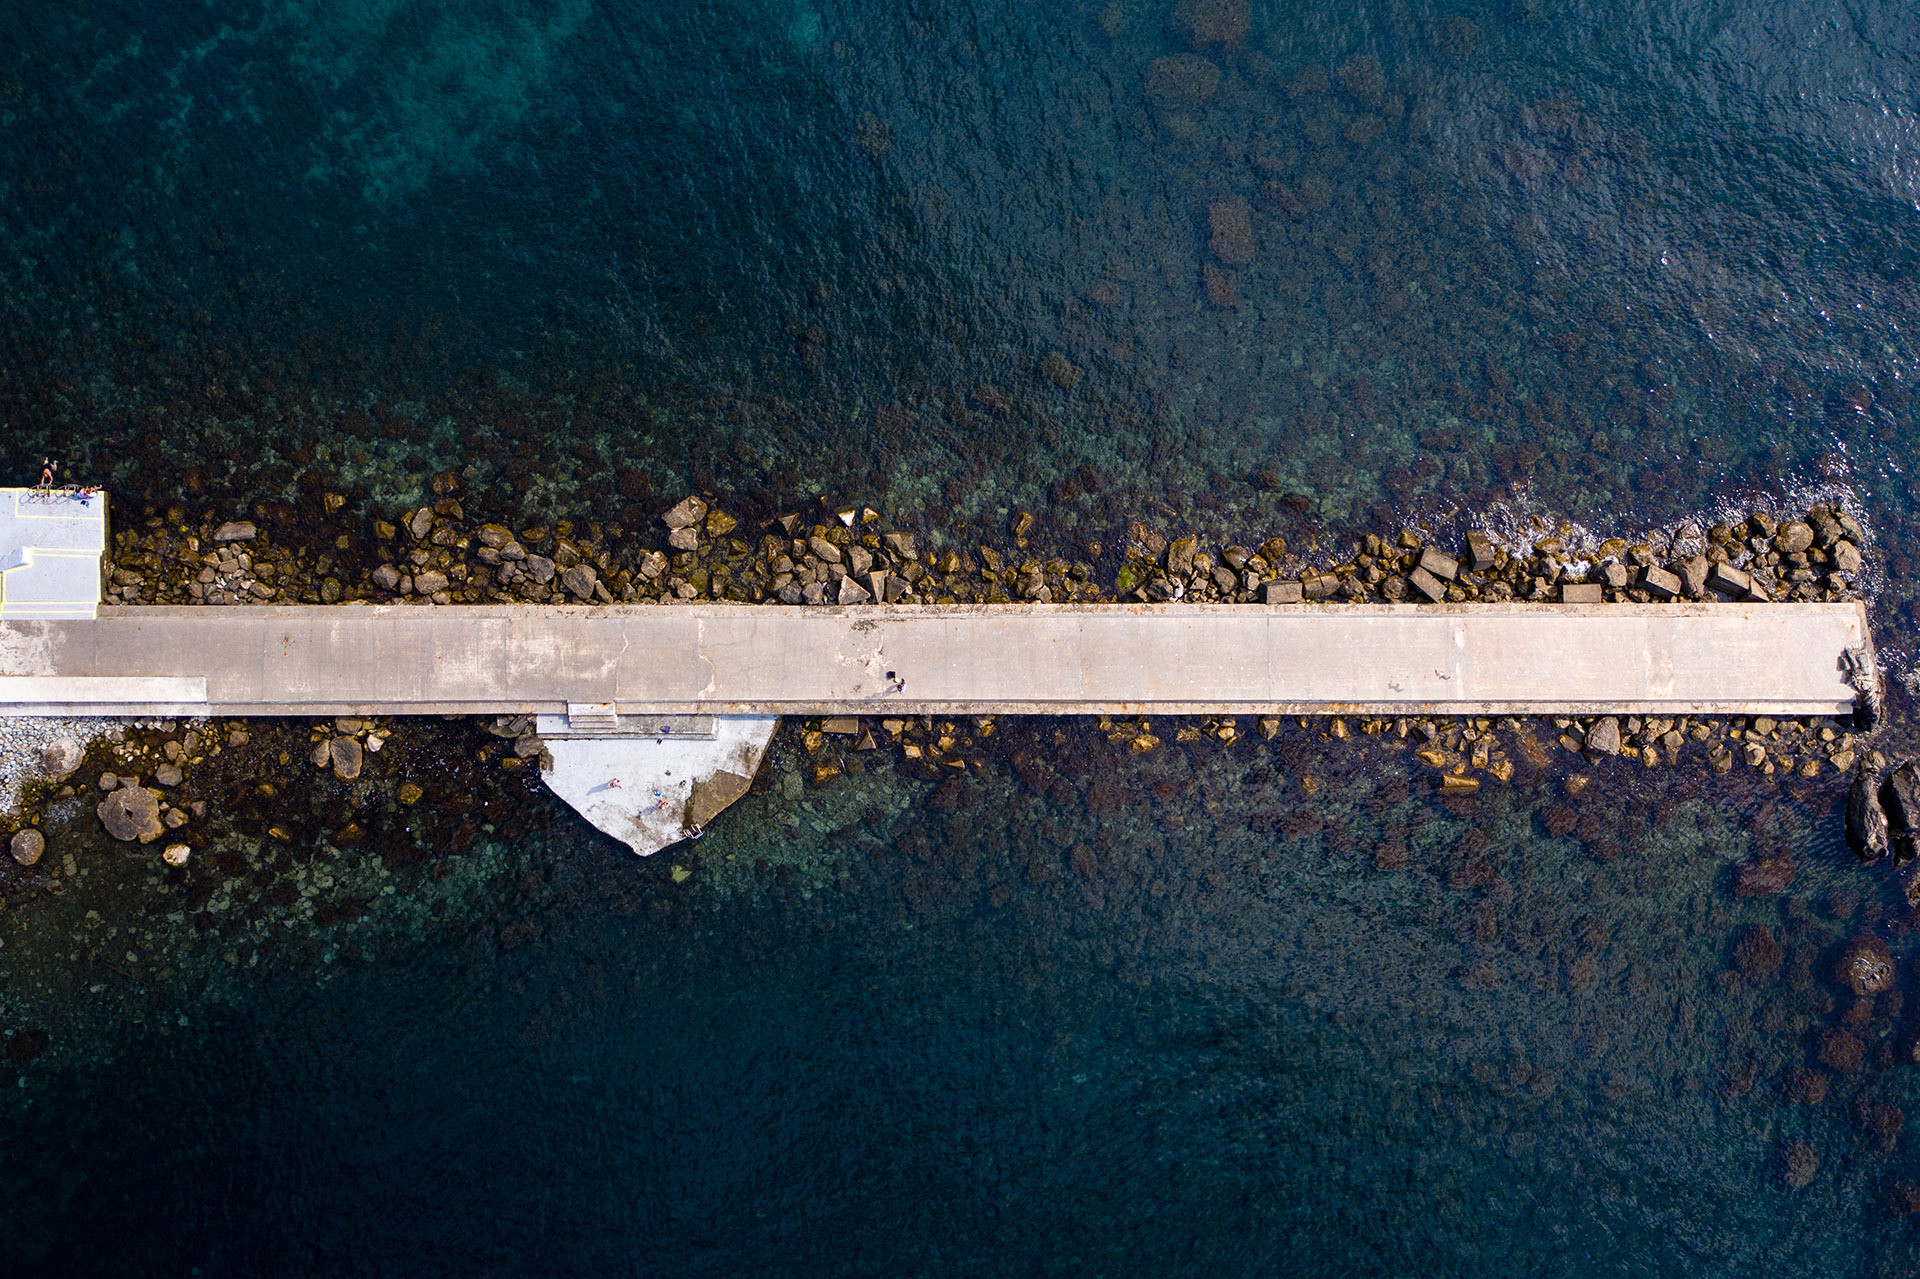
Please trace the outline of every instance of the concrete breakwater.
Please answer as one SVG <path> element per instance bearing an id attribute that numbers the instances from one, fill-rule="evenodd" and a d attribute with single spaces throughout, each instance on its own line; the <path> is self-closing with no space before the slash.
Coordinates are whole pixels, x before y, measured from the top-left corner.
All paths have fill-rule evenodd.
<path id="1" fill-rule="evenodd" d="M 1635 752 L 1649 764 L 1680 759 L 1691 741 L 1714 769 L 1846 769 L 1856 756 L 1844 719 L 1878 687 L 1862 610 L 1849 600 L 1865 533 L 1846 511 L 1822 504 L 1782 523 L 1761 512 L 1741 521 L 1596 542 L 1546 532 L 1522 548 L 1471 530 L 1452 547 L 1413 530 L 1362 535 L 1350 557 L 1294 553 L 1282 537 L 1214 550 L 1133 522 L 1116 548 L 1089 541 L 1081 561 L 1027 551 L 1036 521 L 1016 512 L 1009 549 L 927 549 L 865 508 L 824 509 L 821 523 L 780 515 L 749 542 L 739 520 L 700 497 L 683 499 L 660 517 L 661 548 L 603 526 L 520 529 L 470 521 L 445 476 L 440 499 L 393 522 L 343 519 L 328 548 L 324 521 L 296 542 L 269 526 L 284 512 L 263 504 L 255 521 L 189 522 L 177 507 L 115 534 L 107 609 L 86 629 L 20 629 L 10 638 L 0 697 L 19 708 L 121 715 L 391 715 L 453 713 L 518 716 L 515 758 L 540 757 L 551 785 L 599 825 L 644 852 L 691 832 L 745 788 L 780 714 L 878 715 L 879 724 L 1016 713 L 1211 716 L 1175 731 L 1235 734 L 1235 715 L 1266 725 L 1279 713 L 1359 715 L 1360 732 L 1412 737 L 1446 789 L 1508 774 L 1486 716 L 1556 715 L 1545 738 L 1590 756 Z M 638 717 L 694 713 L 762 717 L 724 786 L 687 789 L 708 732 L 640 727 Z M 592 784 L 634 770 L 678 778 L 633 804 Z M 233 615 L 195 608 L 114 607 L 174 600 L 189 604 L 305 604 Z M 345 734 L 331 736 L 321 768 L 364 759 Z M 598 810 L 648 812 L 644 839 Z M 347 603 L 469 605 L 451 609 L 333 608 Z M 1157 739 L 1142 720 L 1128 740 L 1147 750 Z M 1466 727 L 1431 728 L 1428 716 L 1468 716 Z M 835 606 L 801 610 L 739 608 L 754 603 Z M 341 515 L 345 499 L 325 494 L 322 514 Z M 655 743 L 637 756 L 611 739 Z"/>

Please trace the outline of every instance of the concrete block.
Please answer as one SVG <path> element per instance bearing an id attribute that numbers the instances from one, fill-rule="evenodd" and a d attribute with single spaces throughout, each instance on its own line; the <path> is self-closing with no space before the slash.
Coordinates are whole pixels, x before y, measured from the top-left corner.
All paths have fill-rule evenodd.
<path id="1" fill-rule="evenodd" d="M 1736 599 L 1744 598 L 1751 591 L 1753 584 L 1751 576 L 1730 564 L 1713 564 L 1705 583 L 1709 589 L 1728 595 Z"/>
<path id="2" fill-rule="evenodd" d="M 1418 568 L 1443 581 L 1450 581 L 1456 579 L 1458 572 L 1458 563 L 1454 557 L 1431 546 L 1423 549 L 1418 564 Z"/>
<path id="3" fill-rule="evenodd" d="M 1682 589 L 1681 579 L 1677 575 L 1657 567 L 1648 567 L 1643 572 L 1641 586 L 1657 598 L 1671 599 L 1679 595 Z"/>
<path id="4" fill-rule="evenodd" d="M 1424 567 L 1416 567 L 1409 575 L 1409 581 L 1418 592 L 1431 602 L 1441 602 L 1444 598 L 1446 589 L 1443 583 Z"/>
<path id="5" fill-rule="evenodd" d="M 1490 538 L 1483 532 L 1476 530 L 1466 534 L 1467 552 L 1467 567 L 1472 571 L 1484 571 L 1494 568 L 1496 561 L 1496 550 Z"/>
<path id="6" fill-rule="evenodd" d="M 1260 591 L 1262 602 L 1269 605 L 1294 604 L 1302 602 L 1303 596 L 1302 583 L 1295 581 L 1269 581 L 1261 584 Z"/>
<path id="7" fill-rule="evenodd" d="M 1604 602 L 1603 587 L 1597 583 L 1563 583 L 1560 588 L 1561 602 L 1571 604 L 1595 604 Z"/>

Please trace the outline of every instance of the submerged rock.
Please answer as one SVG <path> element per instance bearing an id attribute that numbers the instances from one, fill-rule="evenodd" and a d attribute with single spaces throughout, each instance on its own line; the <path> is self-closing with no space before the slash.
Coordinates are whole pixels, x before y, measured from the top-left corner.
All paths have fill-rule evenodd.
<path id="1" fill-rule="evenodd" d="M 160 818 L 160 805 L 155 796 L 144 787 L 128 785 L 115 790 L 98 805 L 96 812 L 109 835 L 119 841 L 148 843 L 165 833 L 165 828 Z"/>
<path id="2" fill-rule="evenodd" d="M 1805 1141 L 1796 1141 L 1787 1145 L 1784 1155 L 1784 1176 L 1788 1186 L 1798 1189 L 1810 1184 L 1818 1170 L 1819 1158 L 1817 1151 Z"/>
<path id="3" fill-rule="evenodd" d="M 1176 54 L 1157 58 L 1149 65 L 1145 79 L 1146 96 L 1158 106 L 1181 107 L 1196 105 L 1210 97 L 1217 91 L 1221 77 L 1220 68 L 1209 60 L 1194 54 Z"/>
<path id="4" fill-rule="evenodd" d="M 1230 266 L 1244 266 L 1253 262 L 1258 252 L 1247 202 L 1239 196 L 1213 202 L 1209 207 L 1210 250 L 1221 263 Z"/>
<path id="5" fill-rule="evenodd" d="M 33 828 L 26 828 L 16 833 L 11 840 L 11 853 L 15 861 L 22 866 L 34 866 L 41 858 L 45 849 L 45 840 L 41 832 Z"/>
<path id="6" fill-rule="evenodd" d="M 1735 871 L 1734 896 L 1743 898 L 1774 895 L 1785 890 L 1791 883 L 1797 871 L 1797 865 L 1789 853 L 1773 856 L 1767 856 L 1741 864 Z"/>
<path id="7" fill-rule="evenodd" d="M 1744 933 L 1734 949 L 1735 964 L 1744 977 L 1757 984 L 1771 980 L 1777 974 L 1786 956 L 1781 945 L 1766 926 L 1755 924 Z"/>
<path id="8" fill-rule="evenodd" d="M 1885 993 L 1893 985 L 1895 972 L 1892 954 L 1886 942 L 1877 937 L 1861 936 L 1853 939 L 1848 943 L 1836 968 L 1836 977 L 1850 988 L 1856 995 L 1869 996 Z"/>

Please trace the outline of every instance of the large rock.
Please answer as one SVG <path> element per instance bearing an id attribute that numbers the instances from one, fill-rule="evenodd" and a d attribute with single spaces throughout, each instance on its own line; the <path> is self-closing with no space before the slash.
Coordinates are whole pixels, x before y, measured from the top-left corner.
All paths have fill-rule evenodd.
<path id="1" fill-rule="evenodd" d="M 64 779 L 77 771 L 84 759 L 84 748 L 75 737 L 64 735 L 41 747 L 40 758 L 42 767 L 48 775 L 56 779 Z"/>
<path id="2" fill-rule="evenodd" d="M 158 799 L 146 787 L 124 786 L 115 790 L 101 802 L 96 811 L 108 834 L 116 840 L 148 843 L 164 834 Z"/>
<path id="3" fill-rule="evenodd" d="M 1893 986 L 1895 975 L 1894 961 L 1888 944 L 1877 936 L 1863 935 L 1852 939 L 1845 948 L 1835 970 L 1836 978 L 1845 984 L 1858 996 L 1871 996 L 1883 993 Z"/>
<path id="4" fill-rule="evenodd" d="M 1166 566 L 1169 573 L 1175 577 L 1184 579 L 1192 574 L 1197 548 L 1197 538 L 1190 536 L 1175 539 L 1168 544 L 1166 555 Z"/>
<path id="5" fill-rule="evenodd" d="M 674 506 L 661 518 L 669 530 L 678 530 L 696 525 L 705 519 L 708 509 L 707 503 L 697 496 L 689 496 Z"/>
<path id="6" fill-rule="evenodd" d="M 561 576 L 561 581 L 564 588 L 579 599 L 585 600 L 593 598 L 597 575 L 592 566 L 582 563 L 568 568 Z"/>
<path id="7" fill-rule="evenodd" d="M 15 861 L 22 866 L 33 866 L 39 861 L 45 850 L 45 841 L 43 835 L 37 829 L 27 828 L 19 831 L 11 839 L 11 853 Z"/>
<path id="8" fill-rule="evenodd" d="M 331 739 L 328 745 L 328 752 L 332 770 L 337 779 L 348 783 L 356 780 L 360 774 L 364 758 L 362 745 L 356 738 L 349 736 L 339 736 Z"/>
<path id="9" fill-rule="evenodd" d="M 251 540 L 257 537 L 257 527 L 250 521 L 231 521 L 222 524 L 214 531 L 212 538 L 215 543 L 228 543 Z"/>
<path id="10" fill-rule="evenodd" d="M 1849 845 L 1861 860 L 1871 862 L 1887 855 L 1890 848 L 1890 832 L 1888 819 L 1880 797 L 1883 779 L 1864 767 L 1856 776 L 1849 794 L 1846 822 L 1846 837 Z"/>
<path id="11" fill-rule="evenodd" d="M 1809 525 L 1798 521 L 1793 521 L 1780 526 L 1774 540 L 1774 548 L 1783 554 L 1803 552 L 1812 546 L 1814 539 L 1813 531 Z"/>
<path id="12" fill-rule="evenodd" d="M 1861 555 L 1857 547 L 1850 541 L 1838 541 L 1831 550 L 1833 570 L 1847 576 L 1854 576 L 1860 573 L 1862 565 Z"/>
<path id="13" fill-rule="evenodd" d="M 1244 266 L 1254 262 L 1257 252 L 1248 203 L 1239 196 L 1213 202 L 1209 207 L 1210 250 L 1218 260 L 1227 266 Z"/>
<path id="14" fill-rule="evenodd" d="M 392 592 L 397 591 L 400 581 L 401 575 L 397 568 L 390 564 L 382 564 L 375 568 L 371 575 L 371 580 L 376 587 L 384 591 Z"/>
<path id="15" fill-rule="evenodd" d="M 1881 797 L 1892 834 L 1895 861 L 1902 864 L 1913 856 L 1916 837 L 1920 837 L 1920 767 L 1910 760 L 1895 769 L 1882 788 Z"/>
<path id="16" fill-rule="evenodd" d="M 1605 756 L 1618 755 L 1621 743 L 1620 729 L 1617 718 L 1610 716 L 1597 720 L 1588 730 L 1586 737 L 1586 749 L 1594 753 Z"/>
<path id="17" fill-rule="evenodd" d="M 445 574 L 436 570 L 425 570 L 416 575 L 414 579 L 414 591 L 421 595 L 429 596 L 449 588 L 449 579 Z"/>

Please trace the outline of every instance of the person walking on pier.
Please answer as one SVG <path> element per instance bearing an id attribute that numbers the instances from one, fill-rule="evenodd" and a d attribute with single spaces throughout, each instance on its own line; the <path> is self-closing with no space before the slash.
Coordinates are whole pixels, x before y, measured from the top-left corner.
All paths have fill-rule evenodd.
<path id="1" fill-rule="evenodd" d="M 54 484 L 55 476 L 59 464 L 55 460 L 43 458 L 43 463 L 39 486 L 43 492 L 50 492 Z"/>

